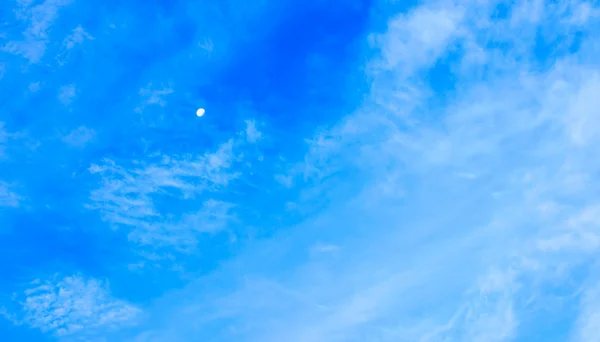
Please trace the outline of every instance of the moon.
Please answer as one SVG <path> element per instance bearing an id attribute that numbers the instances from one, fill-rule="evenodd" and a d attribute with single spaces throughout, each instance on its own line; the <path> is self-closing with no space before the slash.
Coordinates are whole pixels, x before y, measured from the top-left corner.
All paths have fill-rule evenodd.
<path id="1" fill-rule="evenodd" d="M 196 114 L 198 117 L 202 117 L 205 113 L 205 109 L 203 108 L 198 108 L 196 112 Z"/>

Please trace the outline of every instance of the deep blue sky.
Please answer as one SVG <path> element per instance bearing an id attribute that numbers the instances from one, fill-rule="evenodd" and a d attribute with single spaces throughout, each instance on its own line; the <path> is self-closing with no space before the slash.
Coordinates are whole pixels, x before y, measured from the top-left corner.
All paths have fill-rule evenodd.
<path id="1" fill-rule="evenodd" d="M 596 341 L 600 335 L 600 275 L 596 256 L 600 248 L 599 155 L 600 132 L 599 5 L 596 1 L 386 1 L 382 0 L 238 1 L 142 1 L 12 0 L 0 5 L 0 336 L 7 341 L 129 341 L 133 342 L 266 341 L 330 342 L 377 341 Z M 195 113 L 201 106 L 207 113 L 200 118 Z"/>

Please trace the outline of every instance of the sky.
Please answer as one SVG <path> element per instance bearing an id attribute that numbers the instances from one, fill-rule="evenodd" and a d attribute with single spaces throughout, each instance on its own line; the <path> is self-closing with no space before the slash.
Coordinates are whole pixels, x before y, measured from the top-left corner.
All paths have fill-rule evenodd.
<path id="1" fill-rule="evenodd" d="M 485 0 L 435 1 L 352 0 L 166 1 L 7 0 L 0 7 L 0 335 L 3 341 L 116 342 L 403 342 L 600 341 L 600 58 L 600 3 L 581 0 Z M 205 116 L 196 117 L 196 109 L 205 108 Z"/>

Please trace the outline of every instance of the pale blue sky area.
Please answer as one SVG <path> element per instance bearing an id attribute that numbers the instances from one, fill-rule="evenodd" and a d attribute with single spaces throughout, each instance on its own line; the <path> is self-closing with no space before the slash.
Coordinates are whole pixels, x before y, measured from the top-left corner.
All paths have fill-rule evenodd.
<path id="1" fill-rule="evenodd" d="M 7 0 L 0 9 L 0 341 L 183 342 L 503 342 L 598 342 L 600 335 L 600 3 L 581 0 L 522 0 L 402 1 L 380 0 L 149 1 Z M 205 116 L 195 116 L 199 107 L 206 108 Z"/>

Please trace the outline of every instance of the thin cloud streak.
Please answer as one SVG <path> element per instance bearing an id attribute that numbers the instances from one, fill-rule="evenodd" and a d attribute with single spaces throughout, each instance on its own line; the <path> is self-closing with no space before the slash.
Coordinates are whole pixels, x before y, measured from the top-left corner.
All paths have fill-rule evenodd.
<path id="1" fill-rule="evenodd" d="M 517 4 L 506 18 L 492 19 L 496 4 L 475 1 L 455 4 L 426 3 L 407 14 L 392 18 L 386 33 L 373 39 L 382 56 L 369 64 L 373 79 L 371 97 L 364 107 L 308 141 L 310 150 L 299 166 L 289 171 L 302 184 L 318 187 L 339 175 L 338 170 L 356 169 L 365 180 L 355 198 L 339 198 L 331 193 L 328 207 L 318 216 L 251 249 L 220 271 L 165 299 L 175 303 L 224 277 L 230 281 L 232 291 L 222 290 L 216 300 L 197 295 L 192 302 L 172 309 L 171 313 L 186 312 L 193 322 L 161 321 L 165 328 L 146 341 L 185 341 L 185 335 L 212 325 L 233 327 L 214 338 L 225 341 L 436 341 L 441 340 L 486 341 L 519 340 L 531 311 L 560 312 L 561 306 L 545 308 L 544 301 L 553 302 L 556 294 L 542 291 L 548 283 L 568 283 L 570 273 L 590 260 L 597 250 L 594 213 L 596 188 L 593 181 L 600 165 L 586 156 L 597 154 L 597 125 L 588 96 L 600 89 L 597 80 L 597 46 L 592 43 L 573 55 L 566 51 L 541 72 L 528 45 L 531 33 L 544 26 L 553 35 L 568 34 L 577 21 L 570 20 L 571 11 L 582 4 L 545 5 L 541 2 Z M 457 48 L 463 57 L 455 64 L 458 81 L 456 93 L 440 106 L 426 103 L 437 95 L 428 85 L 424 72 Z M 298 244 L 323 235 L 338 237 L 332 242 L 342 247 L 332 259 L 303 258 Z M 573 334 L 582 341 L 593 341 L 584 311 Z M 512 44 L 509 50 L 488 48 L 494 40 Z M 278 258 L 295 260 L 294 266 L 277 263 Z M 574 297 L 581 289 L 568 287 Z M 467 180 L 459 174 L 477 174 Z"/>

